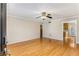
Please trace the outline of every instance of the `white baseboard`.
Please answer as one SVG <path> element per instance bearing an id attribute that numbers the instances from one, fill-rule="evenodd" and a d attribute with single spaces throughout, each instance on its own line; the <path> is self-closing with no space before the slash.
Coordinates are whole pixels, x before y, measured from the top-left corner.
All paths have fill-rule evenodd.
<path id="1" fill-rule="evenodd" d="M 26 40 L 18 41 L 12 42 L 8 42 L 7 45 L 9 45 L 21 42 L 32 40 L 36 39 L 38 38 L 34 38 L 32 39 Z"/>
<path id="2" fill-rule="evenodd" d="M 79 42 L 75 42 L 78 44 L 79 44 Z"/>
<path id="3" fill-rule="evenodd" d="M 45 38 L 57 40 L 64 41 L 59 39 L 49 37 L 43 37 Z"/>

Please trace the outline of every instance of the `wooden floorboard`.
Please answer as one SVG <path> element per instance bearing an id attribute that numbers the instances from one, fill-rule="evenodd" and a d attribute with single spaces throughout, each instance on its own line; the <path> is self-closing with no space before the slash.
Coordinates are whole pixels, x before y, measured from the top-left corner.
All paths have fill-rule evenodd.
<path id="1" fill-rule="evenodd" d="M 50 39 L 48 39 L 44 38 L 41 42 L 40 39 L 37 39 L 23 42 L 13 44 L 6 46 L 9 48 L 7 49 L 11 51 L 9 52 L 11 55 L 12 56 L 79 56 L 79 45 L 78 45 L 74 48 L 64 45 L 63 46 L 63 42 L 58 40 Z"/>

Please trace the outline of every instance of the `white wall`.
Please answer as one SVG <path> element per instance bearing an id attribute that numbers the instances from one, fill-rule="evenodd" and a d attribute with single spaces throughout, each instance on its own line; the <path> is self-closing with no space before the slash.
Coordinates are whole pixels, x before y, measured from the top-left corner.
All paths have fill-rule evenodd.
<path id="1" fill-rule="evenodd" d="M 23 19 L 16 17 L 11 17 L 11 16 L 7 18 L 7 37 L 6 35 L 8 42 L 8 44 L 12 44 L 13 43 L 25 41 L 37 38 L 41 37 L 40 36 L 40 24 L 38 22 L 34 22 L 30 20 L 29 21 L 25 19 Z M 61 40 L 63 40 L 63 23 L 62 21 L 58 20 L 53 20 L 55 21 L 51 21 L 53 22 L 49 24 L 50 23 L 44 23 L 43 26 L 44 24 L 43 29 L 43 36 L 49 38 Z M 79 20 L 77 20 L 77 43 L 79 43 Z M 68 22 L 69 21 L 64 21 L 64 22 Z"/>
<path id="2" fill-rule="evenodd" d="M 77 38 L 76 42 L 79 43 L 79 20 L 73 19 L 75 20 L 69 20 L 71 21 L 68 20 L 64 21 L 66 20 L 61 21 L 63 20 L 56 20 L 51 22 L 53 23 L 47 24 L 49 23 L 44 24 L 44 30 L 43 28 L 44 33 L 44 37 L 50 38 L 54 39 L 63 40 L 63 23 L 74 23 L 75 21 L 76 27 L 75 25 L 76 29 L 76 37 L 77 35 L 76 40 Z"/>
<path id="3" fill-rule="evenodd" d="M 79 19 L 77 19 L 77 42 L 79 45 Z"/>
<path id="4" fill-rule="evenodd" d="M 52 23 L 45 24 L 44 27 L 44 37 L 55 39 L 59 40 L 63 40 L 63 26 L 62 21 L 58 20 L 54 20 L 53 22 L 52 20 Z"/>
<path id="5" fill-rule="evenodd" d="M 41 37 L 39 36 L 40 30 L 40 24 L 36 22 L 31 21 L 27 21 L 27 19 L 25 19 L 25 20 L 20 18 L 14 17 L 9 16 L 8 18 L 7 16 L 7 37 L 6 35 L 7 39 L 9 45 L 10 44 L 18 42 L 25 41 L 37 38 Z"/>

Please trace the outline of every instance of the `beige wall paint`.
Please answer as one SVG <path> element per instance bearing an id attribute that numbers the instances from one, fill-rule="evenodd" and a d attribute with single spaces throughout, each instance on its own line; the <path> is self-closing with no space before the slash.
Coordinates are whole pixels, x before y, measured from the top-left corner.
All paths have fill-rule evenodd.
<path id="1" fill-rule="evenodd" d="M 40 24 L 36 22 L 30 21 L 29 19 L 29 21 L 25 19 L 26 20 L 15 17 L 8 16 L 7 19 L 7 37 L 6 35 L 7 39 L 9 45 L 10 44 L 18 42 L 25 41 L 37 38 L 41 37 L 39 36 L 40 32 Z"/>

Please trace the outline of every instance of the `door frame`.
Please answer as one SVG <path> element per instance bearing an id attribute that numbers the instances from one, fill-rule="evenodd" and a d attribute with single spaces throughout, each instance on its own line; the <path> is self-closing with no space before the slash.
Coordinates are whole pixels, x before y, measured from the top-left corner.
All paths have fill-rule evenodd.
<path id="1" fill-rule="evenodd" d="M 77 39 L 77 20 L 71 20 L 69 21 L 64 21 L 63 24 L 64 26 L 64 23 L 75 23 L 76 25 L 75 27 L 76 31 L 76 43 L 77 45 L 77 41 L 78 37 Z M 64 33 L 63 34 L 63 43 L 64 41 Z M 64 32 L 64 30 L 62 31 Z"/>

